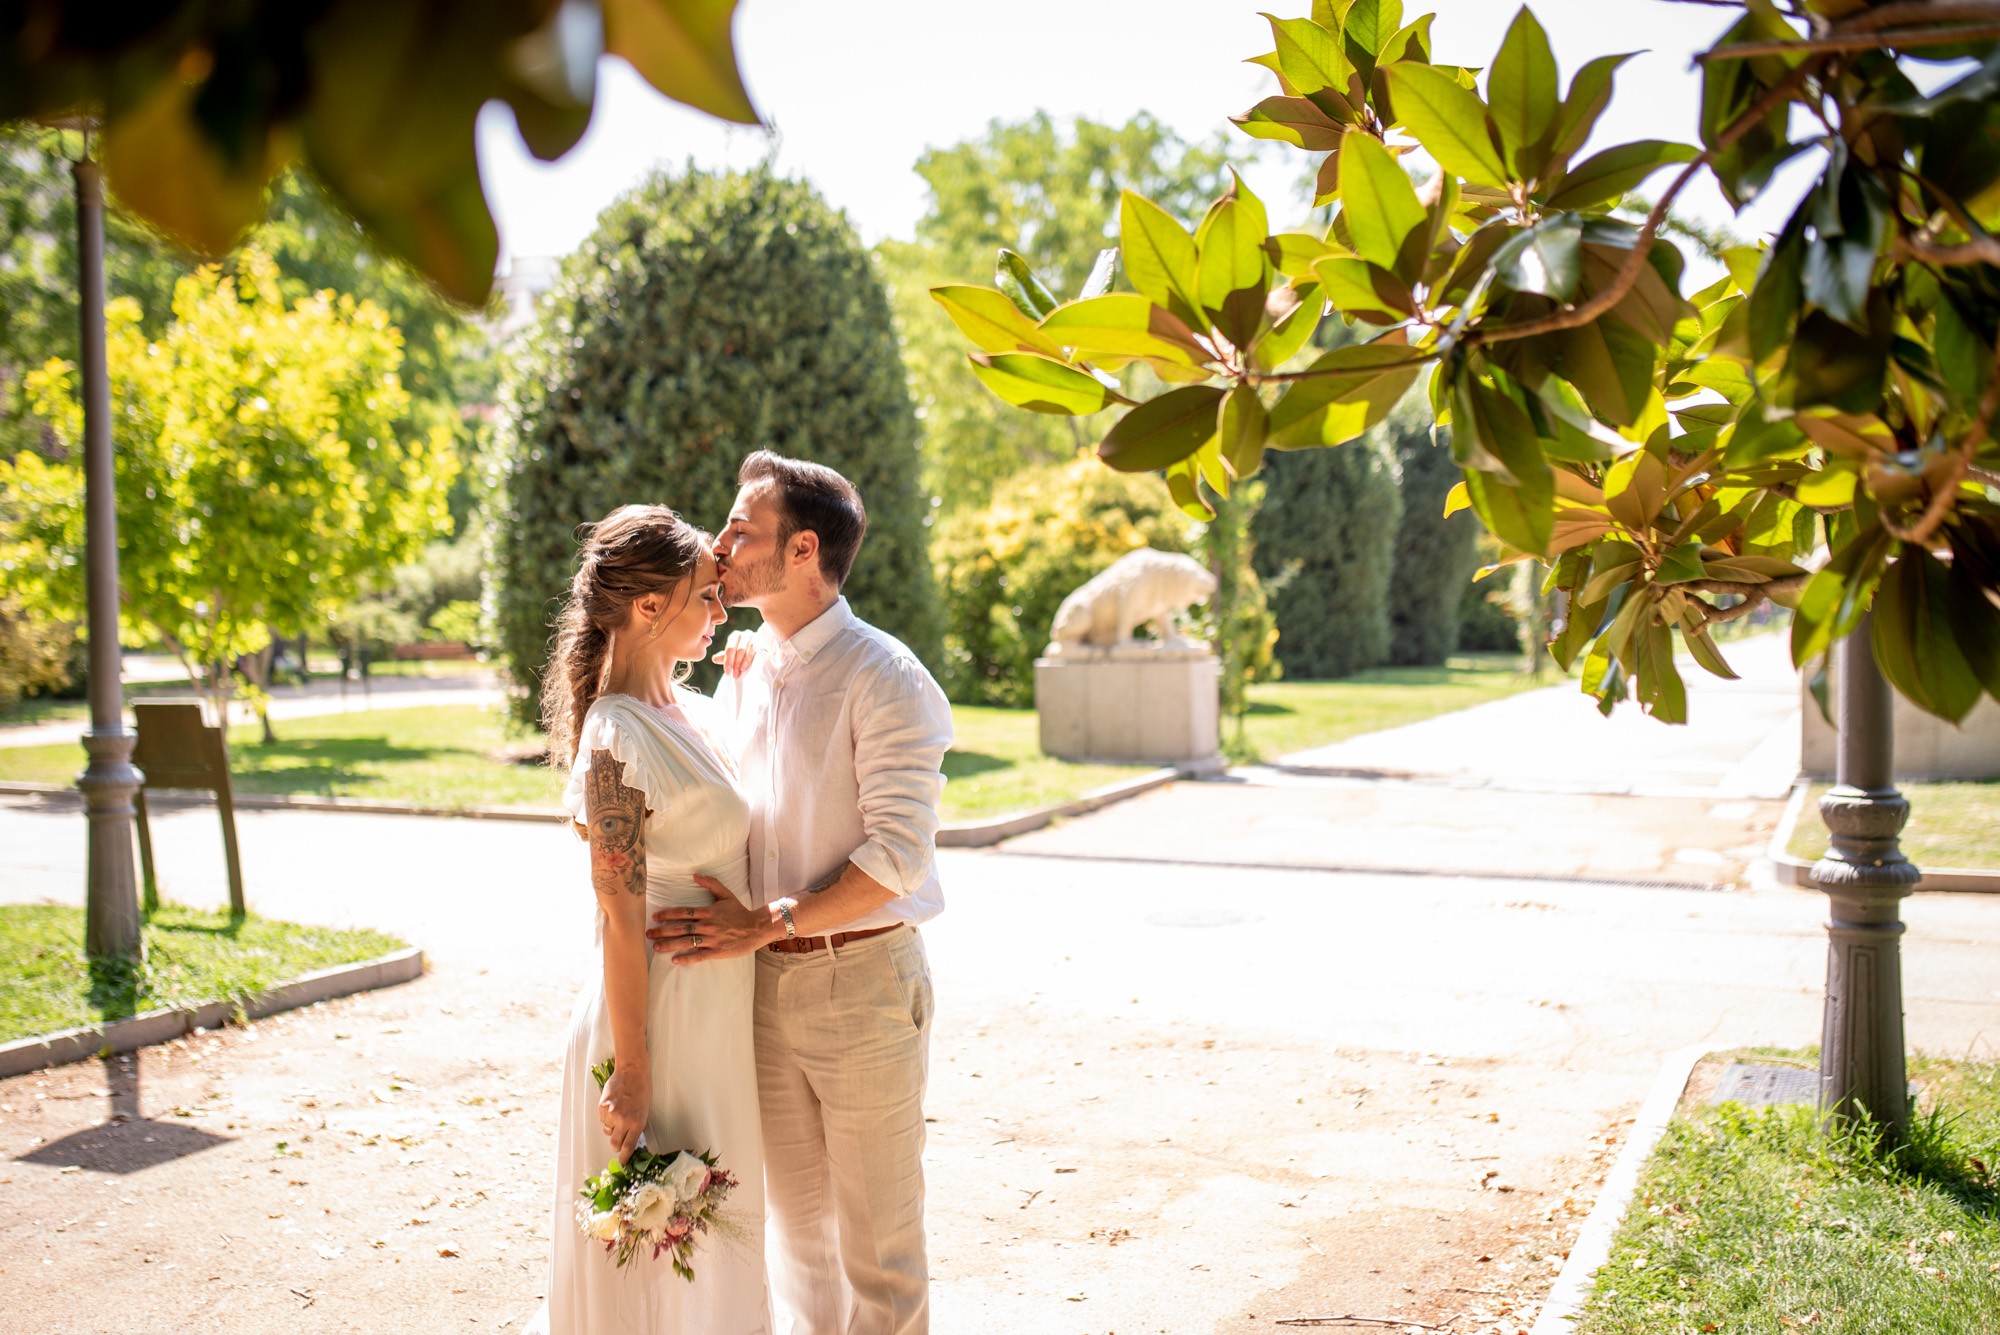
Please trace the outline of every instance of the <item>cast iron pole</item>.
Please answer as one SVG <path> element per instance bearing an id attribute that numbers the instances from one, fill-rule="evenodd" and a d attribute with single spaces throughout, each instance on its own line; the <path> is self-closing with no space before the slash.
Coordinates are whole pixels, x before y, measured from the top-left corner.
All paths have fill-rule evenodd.
<path id="1" fill-rule="evenodd" d="M 78 783 L 86 801 L 88 834 L 86 952 L 91 956 L 140 954 L 141 926 L 134 856 L 135 796 L 142 775 L 130 762 L 136 737 L 124 725 L 119 637 L 120 601 L 115 482 L 106 355 L 103 196 L 100 168 L 87 155 L 73 165 L 78 223 L 81 387 L 84 417 L 90 728 L 82 739 L 89 761 Z"/>
<path id="2" fill-rule="evenodd" d="M 1828 852 L 1813 866 L 1812 881 L 1829 896 L 1829 949 L 1820 1071 L 1820 1108 L 1828 1116 L 1850 1116 L 1862 1110 L 1876 1121 L 1892 1143 L 1903 1139 L 1909 1116 L 1905 1062 L 1900 955 L 1900 904 L 1921 875 L 1900 851 L 1899 840 L 1910 806 L 1893 785 L 1892 692 L 1876 661 L 1871 644 L 1872 612 L 1839 646 L 1836 668 L 1837 784 L 1820 800 L 1819 809 L 1831 836 Z"/>

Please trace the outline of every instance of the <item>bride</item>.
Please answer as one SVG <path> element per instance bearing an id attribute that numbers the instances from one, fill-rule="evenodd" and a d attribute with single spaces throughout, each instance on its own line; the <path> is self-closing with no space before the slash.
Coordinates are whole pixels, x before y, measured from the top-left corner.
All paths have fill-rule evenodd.
<path id="1" fill-rule="evenodd" d="M 701 659 L 725 613 L 707 537 L 664 506 L 632 506 L 618 508 L 590 530 L 563 612 L 541 703 L 553 757 L 571 768 L 564 802 L 589 850 L 603 973 L 586 987 L 573 1013 L 563 1080 L 547 1299 L 527 1330 L 536 1335 L 757 1335 L 771 1327 L 763 1259 L 763 1161 L 753 1054 L 754 957 L 715 961 L 691 970 L 654 956 L 644 935 L 651 910 L 714 902 L 693 877 L 713 877 L 747 905 L 748 810 L 735 785 L 708 699 L 680 684 L 685 666 Z M 667 1260 L 640 1256 L 623 1269 L 577 1228 L 574 1210 L 582 1180 L 630 1154 L 642 1134 L 655 1152 L 712 1150 L 740 1184 L 727 1204 L 731 1236 L 709 1234 L 694 1258 L 695 1280 L 678 1278 Z M 616 1066 L 601 1092 L 590 1070 L 609 1056 Z"/>

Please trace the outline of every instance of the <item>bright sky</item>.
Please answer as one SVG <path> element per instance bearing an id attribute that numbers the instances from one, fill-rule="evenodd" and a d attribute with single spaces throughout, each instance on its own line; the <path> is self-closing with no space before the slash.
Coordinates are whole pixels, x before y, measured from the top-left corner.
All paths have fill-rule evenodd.
<path id="1" fill-rule="evenodd" d="M 909 236 L 925 205 L 923 184 L 911 168 L 922 151 L 979 135 L 991 119 L 1020 120 L 1036 110 L 1117 122 L 1146 109 L 1191 141 L 1207 137 L 1276 86 L 1268 72 L 1240 61 L 1271 48 L 1269 29 L 1251 0 L 1014 0 L 1003 7 L 958 0 L 871 0 L 843 5 L 817 0 L 743 0 L 736 23 L 739 56 L 754 102 L 777 130 L 779 169 L 806 179 L 853 218 L 865 242 Z M 589 233 L 600 210 L 657 165 L 750 166 L 770 151 L 765 131 L 728 127 L 665 100 L 621 62 L 601 65 L 597 116 L 586 138 L 559 164 L 537 164 L 520 143 L 507 110 L 489 105 L 479 124 L 482 169 L 507 254 L 526 256 L 567 254 Z M 1589 59 L 1611 52 L 1643 51 L 1622 70 L 1612 105 L 1598 125 L 1594 148 L 1648 137 L 1694 141 L 1700 90 L 1689 58 L 1710 44 L 1732 16 L 1726 11 L 1656 0 L 1536 0 L 1533 8 L 1549 33 L 1564 83 Z M 1473 66 L 1489 63 L 1517 9 L 1509 0 L 1406 0 L 1407 17 L 1435 10 L 1434 59 Z M 1250 182 L 1272 205 L 1274 221 L 1298 215 L 1281 204 L 1304 166 L 1305 154 L 1274 150 Z M 1747 238 L 1780 226 L 1799 187 L 1780 183 L 1734 225 Z M 1682 196 L 1690 213 L 1725 222 L 1730 212 L 1712 186 L 1701 180 Z M 1277 13 L 1304 12 L 1305 0 L 1276 0 Z"/>

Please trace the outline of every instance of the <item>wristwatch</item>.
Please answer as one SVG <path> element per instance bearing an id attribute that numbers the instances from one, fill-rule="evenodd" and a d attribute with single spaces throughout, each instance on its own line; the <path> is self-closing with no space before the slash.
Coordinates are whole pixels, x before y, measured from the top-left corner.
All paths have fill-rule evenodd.
<path id="1" fill-rule="evenodd" d="M 774 901 L 773 906 L 778 912 L 784 924 L 786 940 L 796 939 L 797 931 L 793 911 L 796 906 L 796 900 L 788 897 Z"/>

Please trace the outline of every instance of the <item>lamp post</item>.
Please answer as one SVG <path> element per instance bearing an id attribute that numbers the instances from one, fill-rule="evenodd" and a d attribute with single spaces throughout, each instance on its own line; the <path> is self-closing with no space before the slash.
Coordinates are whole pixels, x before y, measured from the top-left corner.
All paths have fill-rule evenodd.
<path id="1" fill-rule="evenodd" d="M 103 197 L 101 167 L 89 157 L 89 127 L 85 125 L 85 155 L 73 164 L 78 228 L 81 381 L 85 455 L 86 571 L 88 606 L 90 727 L 83 740 L 89 763 L 77 782 L 85 798 L 88 826 L 86 951 L 89 956 L 139 955 L 142 945 L 135 858 L 135 797 L 142 775 L 130 762 L 136 737 L 124 724 L 119 637 L 120 597 L 115 481 L 106 354 Z"/>
<path id="2" fill-rule="evenodd" d="M 1909 804 L 1893 785 L 1892 694 L 1871 649 L 1872 612 L 1839 644 L 1836 670 L 1837 782 L 1818 805 L 1831 836 L 1828 851 L 1812 868 L 1812 880 L 1829 897 L 1829 948 L 1820 1068 L 1819 1106 L 1826 1116 L 1849 1116 L 1865 1110 L 1893 1144 L 1902 1140 L 1909 1121 L 1900 960 L 1900 905 L 1921 873 L 1902 854 L 1898 839 L 1909 815 Z"/>

